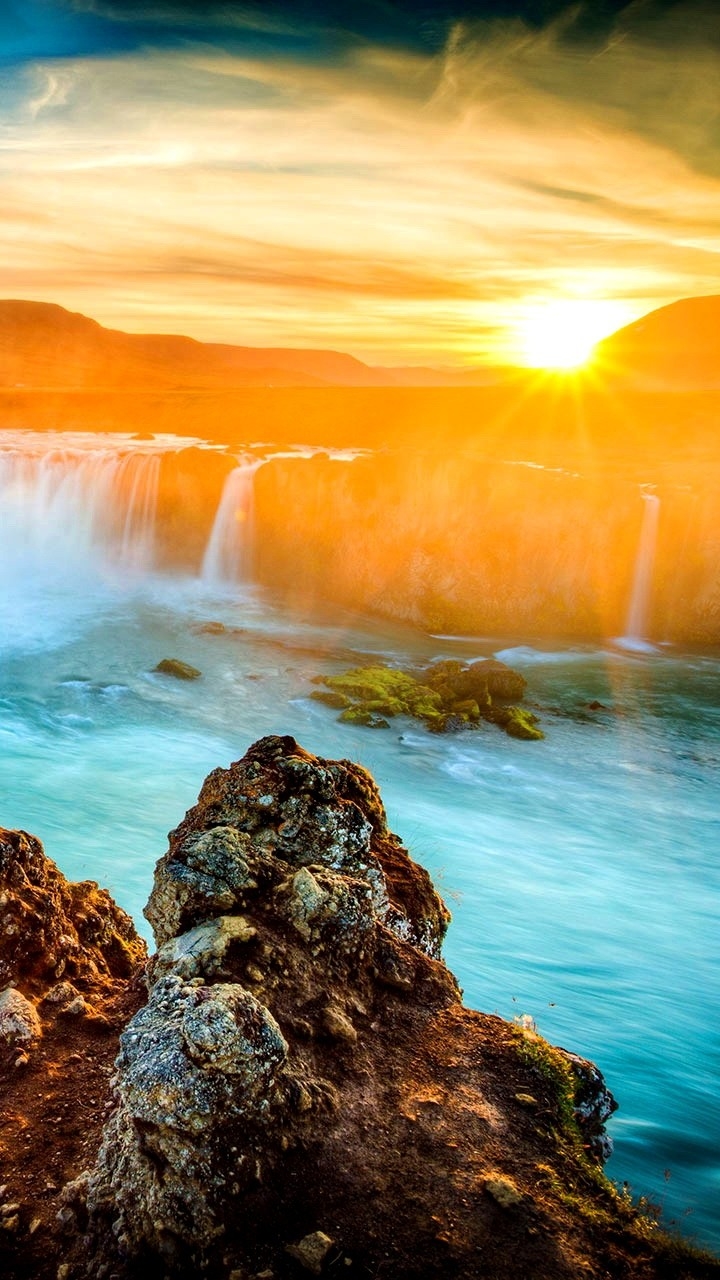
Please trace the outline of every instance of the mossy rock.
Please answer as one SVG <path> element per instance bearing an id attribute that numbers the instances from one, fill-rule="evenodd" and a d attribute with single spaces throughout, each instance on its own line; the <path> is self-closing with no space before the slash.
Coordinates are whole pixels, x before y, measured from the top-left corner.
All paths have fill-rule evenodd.
<path id="1" fill-rule="evenodd" d="M 432 664 L 418 673 L 418 678 L 428 687 L 439 694 L 445 707 L 450 708 L 459 701 L 474 701 L 481 707 L 490 704 L 490 695 L 486 678 L 475 670 L 476 664 L 466 665 L 454 660 L 445 660 Z"/>
<path id="2" fill-rule="evenodd" d="M 314 678 L 316 683 L 325 684 L 326 690 L 312 692 L 311 698 L 342 710 L 340 718 L 344 723 L 361 724 L 370 727 L 387 727 L 387 717 L 406 715 L 424 722 L 429 732 L 444 733 L 477 728 L 483 719 L 496 724 L 514 737 L 530 740 L 544 738 L 533 713 L 517 707 L 493 703 L 488 690 L 490 677 L 501 698 L 511 690 L 523 692 L 526 680 L 502 663 L 489 660 L 466 665 L 454 660 L 448 660 L 411 672 L 381 665 L 353 668 L 337 675 Z"/>
<path id="3" fill-rule="evenodd" d="M 524 697 L 527 683 L 522 675 L 497 659 L 485 659 L 469 664 L 467 671 L 469 679 L 485 684 L 491 699 L 499 699 L 511 702 Z"/>
<path id="4" fill-rule="evenodd" d="M 310 695 L 311 699 L 315 700 L 335 709 L 342 709 L 346 708 L 350 705 L 350 701 L 344 694 L 331 690 L 314 690 Z"/>
<path id="5" fill-rule="evenodd" d="M 200 670 L 176 658 L 163 658 L 154 669 L 154 672 L 169 675 L 175 678 L 185 680 L 193 680 L 199 678 L 202 674 Z"/>
<path id="6" fill-rule="evenodd" d="M 465 700 L 454 702 L 451 707 L 452 714 L 461 716 L 467 722 L 473 723 L 479 721 L 481 717 L 480 708 L 478 702 L 474 699 L 465 699 Z"/>
<path id="7" fill-rule="evenodd" d="M 537 716 L 529 710 L 515 706 L 502 706 L 492 706 L 483 711 L 483 718 L 503 729 L 508 735 L 519 739 L 530 740 L 539 740 L 544 738 L 544 733 L 537 727 L 539 722 Z"/>
<path id="8" fill-rule="evenodd" d="M 506 733 L 512 737 L 527 740 L 539 740 L 544 739 L 544 732 L 538 728 L 538 719 L 531 711 L 516 707 L 509 708 L 510 715 L 504 726 Z"/>
<path id="9" fill-rule="evenodd" d="M 441 699 L 437 693 L 416 681 L 412 675 L 396 669 L 382 666 L 372 666 L 364 668 L 355 668 L 339 675 L 327 677 L 325 682 L 330 689 L 343 695 L 367 709 L 390 715 L 407 714 L 421 718 L 427 714 L 441 710 Z"/>
<path id="10" fill-rule="evenodd" d="M 339 720 L 344 723 L 357 724 L 367 727 L 374 728 L 385 728 L 389 727 L 388 721 L 381 716 L 362 707 L 357 706 L 355 707 L 348 707 L 342 711 Z"/>

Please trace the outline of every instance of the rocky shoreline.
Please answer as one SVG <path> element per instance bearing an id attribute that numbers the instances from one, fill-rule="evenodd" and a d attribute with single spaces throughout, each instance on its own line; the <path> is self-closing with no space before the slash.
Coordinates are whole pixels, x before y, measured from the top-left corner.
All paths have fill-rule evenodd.
<path id="1" fill-rule="evenodd" d="M 238 763 L 211 773 L 158 864 L 147 912 L 158 947 L 150 961 L 129 919 L 91 882 L 68 885 L 32 836 L 0 831 L 0 1078 L 3 1124 L 0 1151 L 0 1269 L 7 1280 L 206 1276 L 234 1280 L 327 1276 L 556 1280 L 716 1276 L 720 1264 L 663 1235 L 601 1173 L 610 1147 L 603 1126 L 615 1105 L 595 1065 L 548 1044 L 531 1029 L 464 1008 L 456 981 L 439 956 L 449 916 L 426 873 L 388 829 L 380 795 L 370 775 L 357 764 L 314 757 L 287 736 L 259 740 Z"/>

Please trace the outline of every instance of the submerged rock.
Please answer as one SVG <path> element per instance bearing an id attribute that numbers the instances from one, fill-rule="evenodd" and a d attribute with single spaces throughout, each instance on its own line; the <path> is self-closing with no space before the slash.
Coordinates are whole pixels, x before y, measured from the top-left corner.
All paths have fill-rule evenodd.
<path id="1" fill-rule="evenodd" d="M 181 680 L 193 680 L 199 678 L 202 674 L 200 670 L 189 664 L 175 658 L 164 658 L 154 667 L 154 672 L 169 675 Z"/>

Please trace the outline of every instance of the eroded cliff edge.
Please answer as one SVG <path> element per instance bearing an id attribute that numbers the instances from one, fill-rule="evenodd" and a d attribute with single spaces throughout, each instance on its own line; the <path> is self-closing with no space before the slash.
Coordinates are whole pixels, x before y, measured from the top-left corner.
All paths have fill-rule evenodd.
<path id="1" fill-rule="evenodd" d="M 428 877 L 391 833 L 374 780 L 358 765 L 313 757 L 286 736 L 258 741 L 239 762 L 210 774 L 159 863 L 147 912 L 159 947 L 147 970 L 148 997 L 125 1027 L 102 1134 L 58 1192 L 59 1217 L 32 1232 L 20 1207 L 6 1273 L 71 1277 L 294 1277 L 309 1273 L 353 1276 L 517 1278 L 705 1276 L 719 1269 L 666 1245 L 605 1180 L 599 1168 L 608 1148 L 603 1126 L 614 1104 L 596 1067 L 503 1020 L 464 1009 L 455 980 L 438 956 L 448 916 Z M 124 923 L 125 994 L 135 991 L 139 949 Z M 77 1053 L 46 1067 L 77 1078 L 86 1065 Z M 24 1070 L 6 1063 L 6 1074 L 33 1071 L 32 1054 Z M 44 1229 L 47 1247 L 39 1260 L 35 1241 Z M 40 990 L 24 996 L 37 1008 Z M 106 1102 L 93 1096 L 93 1115 Z"/>

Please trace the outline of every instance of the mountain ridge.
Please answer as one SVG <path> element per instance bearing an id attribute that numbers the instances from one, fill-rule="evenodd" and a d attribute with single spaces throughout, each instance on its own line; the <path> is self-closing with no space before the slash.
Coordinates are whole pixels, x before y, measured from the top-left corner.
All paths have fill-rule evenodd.
<path id="1" fill-rule="evenodd" d="M 347 353 L 321 348 L 256 347 L 223 343 L 206 343 L 182 334 L 133 333 L 107 328 L 94 319 L 56 304 L 16 299 L 0 300 L 0 387 L 39 390 L 90 390 L 98 387 L 179 390 L 217 390 L 238 387 L 276 387 L 457 385 L 470 386 L 495 380 L 491 368 L 464 371 L 372 366 Z"/>
<path id="2" fill-rule="evenodd" d="M 372 366 L 347 353 L 325 348 L 257 347 L 224 343 L 207 343 L 182 334 L 132 333 L 105 327 L 94 319 L 56 304 L 18 299 L 0 300 L 0 389 L 83 391 L 102 389 L 177 391 L 211 391 L 271 387 L 474 387 L 496 385 L 523 377 L 543 377 L 542 371 L 490 365 L 459 369 L 403 366 Z M 702 390 L 720 388 L 720 295 L 681 299 L 656 309 L 597 343 L 591 365 L 610 383 L 647 390 Z"/>

